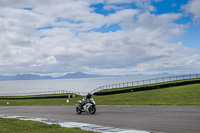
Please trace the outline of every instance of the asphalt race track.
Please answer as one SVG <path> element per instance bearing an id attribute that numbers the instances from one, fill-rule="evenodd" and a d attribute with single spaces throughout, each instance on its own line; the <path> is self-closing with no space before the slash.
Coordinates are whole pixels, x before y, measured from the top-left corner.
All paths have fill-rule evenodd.
<path id="1" fill-rule="evenodd" d="M 32 117 L 45 118 L 75 122 L 87 123 L 122 128 L 139 130 L 159 132 L 174 133 L 200 133 L 200 106 L 152 106 L 146 105 L 148 106 L 122 105 L 111 106 L 107 105 L 103 105 L 101 106 L 97 106 L 97 112 L 93 115 L 86 113 L 80 114 L 82 115 L 77 115 L 75 111 L 75 106 L 30 106 L 8 107 L 10 106 L 4 107 L 0 107 L 0 114 L 7 115 L 29 116 Z"/>

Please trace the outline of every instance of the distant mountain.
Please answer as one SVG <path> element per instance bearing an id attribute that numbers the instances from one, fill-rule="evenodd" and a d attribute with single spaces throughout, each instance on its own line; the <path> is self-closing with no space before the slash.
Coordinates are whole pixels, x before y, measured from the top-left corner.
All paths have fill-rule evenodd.
<path id="1" fill-rule="evenodd" d="M 78 73 L 69 73 L 63 76 L 56 78 L 59 79 L 65 79 L 78 78 L 94 78 L 103 77 L 100 75 L 93 75 L 87 74 L 80 72 L 76 72 Z"/>
<path id="2" fill-rule="evenodd" d="M 54 78 L 50 76 L 44 76 L 29 74 L 19 74 L 15 76 L 4 76 L 0 75 L 0 81 L 13 80 L 34 80 L 49 79 L 66 79 L 81 78 L 94 78 L 103 77 L 105 76 L 97 75 L 93 75 L 87 74 L 80 72 L 76 72 L 78 73 L 69 73 L 63 76 Z"/>
<path id="3" fill-rule="evenodd" d="M 16 80 L 32 80 L 45 79 L 53 79 L 53 77 L 49 76 L 42 76 L 30 74 L 19 74 L 13 77 L 15 81 Z"/>
<path id="4" fill-rule="evenodd" d="M 13 76 L 4 76 L 0 75 L 0 81 L 11 80 L 13 80 Z"/>
<path id="5" fill-rule="evenodd" d="M 50 76 L 43 76 L 31 74 L 19 74 L 15 76 L 4 76 L 0 75 L 0 81 L 15 80 L 34 80 L 49 79 L 67 79 L 82 78 L 92 78 L 107 77 L 124 77 L 139 76 L 146 76 L 144 75 L 140 74 L 134 75 L 130 74 L 124 75 L 96 75 L 86 74 L 81 72 L 78 72 L 74 73 L 69 73 L 63 76 L 54 78 Z M 167 73 L 162 73 L 160 74 L 155 74 L 158 75 L 170 75 Z M 149 75 L 145 75 L 147 76 Z"/>
<path id="6" fill-rule="evenodd" d="M 19 74 L 15 76 L 1 76 L 0 74 L 0 81 L 13 80 L 33 80 L 48 79 L 53 79 L 53 77 L 49 76 L 42 76 L 30 74 Z"/>

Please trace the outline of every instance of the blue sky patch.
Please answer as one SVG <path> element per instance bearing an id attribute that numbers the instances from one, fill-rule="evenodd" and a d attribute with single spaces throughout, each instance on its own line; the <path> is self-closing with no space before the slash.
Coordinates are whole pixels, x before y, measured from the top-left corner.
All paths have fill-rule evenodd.
<path id="1" fill-rule="evenodd" d="M 42 27 L 35 29 L 38 30 L 51 29 L 55 28 L 55 26 L 45 26 L 47 27 Z"/>
<path id="2" fill-rule="evenodd" d="M 22 8 L 25 10 L 32 11 L 34 9 L 30 8 Z"/>
<path id="3" fill-rule="evenodd" d="M 57 23 L 62 22 L 67 22 L 77 24 L 83 23 L 83 21 L 78 21 L 72 20 L 65 18 L 56 18 L 55 22 Z"/>
<path id="4" fill-rule="evenodd" d="M 126 4 L 128 3 L 120 4 L 114 4 L 106 5 L 101 3 L 99 4 L 91 5 L 90 8 L 93 8 L 95 13 L 102 14 L 105 16 L 109 16 L 107 15 L 115 13 L 119 10 L 126 9 L 136 9 L 137 7 L 134 3 L 130 3 Z"/>
<path id="5" fill-rule="evenodd" d="M 153 2 L 152 5 L 157 8 L 156 9 L 155 13 L 158 14 L 173 13 L 180 13 L 184 11 L 181 10 L 181 6 L 182 6 L 188 2 L 188 0 L 162 0 L 164 1 L 157 2 Z"/>
<path id="6" fill-rule="evenodd" d="M 117 24 L 112 24 L 114 25 L 106 26 L 108 25 L 103 25 L 102 27 L 97 29 L 97 28 L 90 30 L 91 31 L 100 32 L 104 33 L 113 32 L 120 30 L 122 30 L 120 26 Z"/>
<path id="7" fill-rule="evenodd" d="M 115 10 L 109 10 L 109 11 L 104 9 L 103 6 L 104 8 L 104 4 L 94 4 L 96 5 L 91 5 L 90 8 L 93 8 L 95 12 L 99 14 L 104 14 L 102 15 L 106 16 L 112 13 L 115 13 Z"/>

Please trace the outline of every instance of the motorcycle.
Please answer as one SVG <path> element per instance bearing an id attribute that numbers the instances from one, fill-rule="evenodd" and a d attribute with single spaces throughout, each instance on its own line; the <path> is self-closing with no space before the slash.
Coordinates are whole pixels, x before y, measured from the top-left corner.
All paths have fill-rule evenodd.
<path id="1" fill-rule="evenodd" d="M 86 112 L 91 114 L 95 114 L 96 110 L 95 104 L 96 106 L 96 104 L 93 98 L 92 98 L 88 101 L 90 102 L 87 102 L 82 108 L 81 105 L 83 105 L 83 101 L 79 100 L 78 99 L 78 104 L 76 104 L 76 110 L 77 114 L 81 114 L 82 112 Z"/>

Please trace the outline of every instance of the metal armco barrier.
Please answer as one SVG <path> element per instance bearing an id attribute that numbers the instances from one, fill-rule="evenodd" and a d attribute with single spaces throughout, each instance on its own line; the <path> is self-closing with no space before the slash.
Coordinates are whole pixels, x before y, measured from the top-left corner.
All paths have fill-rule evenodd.
<path id="1" fill-rule="evenodd" d="M 47 99 L 52 98 L 50 99 L 55 98 L 73 98 L 76 96 L 74 95 L 63 95 L 59 96 L 45 96 L 31 97 L 22 97 L 8 98 L 0 98 L 1 99 L 14 100 L 27 99 Z"/>
<path id="2" fill-rule="evenodd" d="M 143 87 L 141 85 L 141 87 L 139 86 L 135 88 L 122 90 L 111 91 L 105 92 L 95 92 L 94 95 L 106 95 L 117 94 L 122 93 L 135 92 L 142 91 L 151 90 L 165 88 L 169 87 L 180 86 L 184 85 L 193 84 L 200 83 L 200 80 L 195 80 L 193 81 L 184 81 L 176 83 L 168 83 L 160 85 L 155 85 Z"/>
<path id="3" fill-rule="evenodd" d="M 90 93 L 94 94 L 94 93 L 102 90 L 111 89 L 117 88 L 132 87 L 137 86 L 148 85 L 158 83 L 162 83 L 172 81 L 176 81 L 180 80 L 189 79 L 199 78 L 200 76 L 200 74 L 191 74 L 189 75 L 172 76 L 170 77 L 157 78 L 145 80 L 136 81 L 123 83 L 113 84 L 109 85 L 101 86 L 97 88 Z"/>

